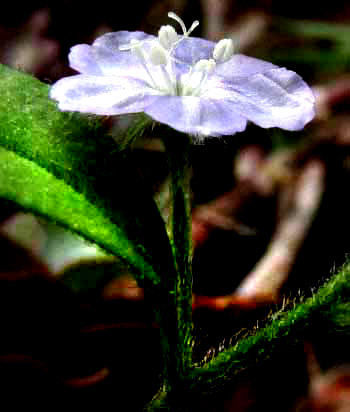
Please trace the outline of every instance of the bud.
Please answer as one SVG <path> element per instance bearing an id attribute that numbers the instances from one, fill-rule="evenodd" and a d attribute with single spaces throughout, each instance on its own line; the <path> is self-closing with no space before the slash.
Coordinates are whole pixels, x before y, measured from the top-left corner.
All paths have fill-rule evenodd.
<path id="1" fill-rule="evenodd" d="M 178 39 L 178 35 L 173 27 L 169 25 L 167 25 L 161 27 L 158 33 L 158 39 L 160 44 L 168 51 L 177 40 Z"/>
<path id="2" fill-rule="evenodd" d="M 232 39 L 221 39 L 216 45 L 213 52 L 213 57 L 217 62 L 222 63 L 223 63 L 229 60 L 232 56 L 234 52 L 234 47 Z"/>

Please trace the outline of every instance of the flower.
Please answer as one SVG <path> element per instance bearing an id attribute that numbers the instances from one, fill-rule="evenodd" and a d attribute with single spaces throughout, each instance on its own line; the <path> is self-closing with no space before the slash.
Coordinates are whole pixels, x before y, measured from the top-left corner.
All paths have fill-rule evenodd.
<path id="1" fill-rule="evenodd" d="M 311 90 L 299 75 L 293 72 L 270 63 L 240 54 L 235 54 L 232 39 L 224 39 L 216 43 L 189 35 L 199 23 L 196 20 L 188 31 L 179 16 L 169 12 L 169 16 L 180 24 L 183 34 L 179 35 L 171 25 L 161 26 L 157 37 L 138 31 L 134 32 L 122 31 L 108 33 L 96 39 L 92 45 L 81 44 L 73 47 L 69 55 L 70 66 L 81 73 L 60 80 L 53 85 L 50 91 L 50 96 L 57 101 L 60 109 L 64 111 L 75 111 L 103 115 L 114 115 L 143 112 L 158 122 L 166 124 L 179 131 L 198 136 L 206 135 L 217 136 L 234 134 L 245 129 L 248 120 L 264 128 L 277 127 L 289 130 L 301 130 L 314 116 L 315 99 Z"/>

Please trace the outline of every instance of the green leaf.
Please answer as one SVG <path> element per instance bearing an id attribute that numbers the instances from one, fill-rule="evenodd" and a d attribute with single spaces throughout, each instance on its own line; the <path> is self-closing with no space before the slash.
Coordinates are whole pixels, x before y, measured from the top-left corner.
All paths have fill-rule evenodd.
<path id="1" fill-rule="evenodd" d="M 350 29 L 348 24 L 336 23 L 323 22 L 319 21 L 301 20 L 281 18 L 275 20 L 274 25 L 278 27 L 285 32 L 287 32 L 297 36 L 301 36 L 307 38 L 315 38 L 347 43 L 350 35 Z"/>
<path id="2" fill-rule="evenodd" d="M 152 194 L 137 175 L 130 150 L 118 151 L 118 147 L 111 136 L 106 136 L 101 122 L 91 117 L 57 111 L 56 104 L 48 98 L 49 87 L 30 76 L 0 65 L 0 144 L 1 149 L 0 174 L 0 196 L 13 201 L 32 212 L 46 217 L 66 227 L 98 245 L 108 252 L 120 257 L 130 264 L 136 270 L 137 280 L 150 280 L 154 283 L 159 283 L 161 273 L 174 270 L 173 257 L 163 221 L 153 200 Z"/>
<path id="3" fill-rule="evenodd" d="M 94 206 L 62 180 L 56 178 L 50 173 L 33 162 L 23 158 L 14 153 L 0 147 L 0 196 L 15 201 L 26 209 L 40 215 L 45 216 L 80 234 L 99 245 L 108 251 L 123 258 L 135 267 L 142 270 L 144 274 L 153 280 L 158 280 L 152 268 L 137 252 L 135 247 L 125 236 L 118 226 L 114 225 L 104 214 L 102 210 Z"/>

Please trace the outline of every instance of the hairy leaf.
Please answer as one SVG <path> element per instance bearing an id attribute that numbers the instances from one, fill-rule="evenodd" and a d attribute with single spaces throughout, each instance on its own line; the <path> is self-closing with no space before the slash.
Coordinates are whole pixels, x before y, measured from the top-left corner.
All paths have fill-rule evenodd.
<path id="1" fill-rule="evenodd" d="M 16 202 L 26 209 L 55 221 L 99 245 L 108 252 L 121 257 L 138 272 L 138 280 L 142 280 L 144 275 L 154 283 L 159 283 L 161 272 L 174 270 L 171 249 L 162 219 L 154 202 L 151 193 L 136 174 L 136 170 L 130 150 L 118 151 L 118 147 L 111 136 L 105 136 L 102 124 L 94 118 L 58 111 L 55 103 L 48 98 L 48 86 L 28 75 L 0 66 L 0 140 L 1 154 L 0 177 L 0 196 Z"/>

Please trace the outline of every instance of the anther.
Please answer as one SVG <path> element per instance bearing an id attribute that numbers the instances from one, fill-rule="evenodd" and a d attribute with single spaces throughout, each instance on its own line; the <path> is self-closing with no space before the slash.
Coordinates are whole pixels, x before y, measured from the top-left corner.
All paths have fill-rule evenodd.
<path id="1" fill-rule="evenodd" d="M 167 25 L 161 27 L 158 33 L 158 38 L 159 42 L 165 49 L 169 50 L 172 46 L 177 41 L 178 37 L 178 35 L 173 27 L 169 25 Z"/>
<path id="2" fill-rule="evenodd" d="M 138 43 L 131 44 L 131 52 L 139 58 L 142 62 L 146 62 L 147 60 L 147 55 L 142 46 L 144 45 L 140 42 L 136 42 Z"/>
<path id="3" fill-rule="evenodd" d="M 167 53 L 162 46 L 162 45 L 157 42 L 154 42 L 151 49 L 150 56 L 150 61 L 155 65 L 166 65 L 168 60 L 167 55 Z"/>
<path id="4" fill-rule="evenodd" d="M 211 59 L 207 60 L 208 59 L 203 59 L 201 60 L 200 60 L 194 65 L 193 70 L 196 71 L 201 71 L 207 73 L 211 73 L 214 68 L 215 68 L 216 64 L 215 60 Z"/>
<path id="5" fill-rule="evenodd" d="M 216 45 L 213 52 L 213 57 L 217 62 L 222 63 L 223 63 L 229 60 L 232 56 L 234 52 L 234 45 L 232 39 L 221 39 Z"/>

